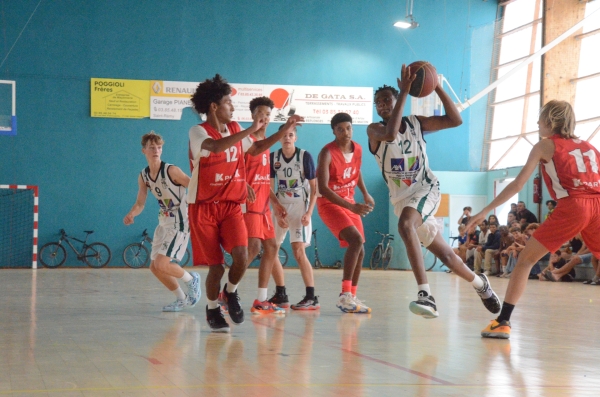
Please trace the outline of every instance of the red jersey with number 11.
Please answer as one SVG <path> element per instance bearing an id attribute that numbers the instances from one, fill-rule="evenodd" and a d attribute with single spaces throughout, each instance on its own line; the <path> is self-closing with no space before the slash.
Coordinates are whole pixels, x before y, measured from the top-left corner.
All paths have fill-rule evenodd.
<path id="1" fill-rule="evenodd" d="M 600 197 L 600 176 L 598 166 L 598 162 L 600 158 L 600 153 L 588 142 L 578 139 L 566 139 L 556 134 L 547 139 L 552 139 L 555 145 L 555 150 L 552 159 L 548 162 L 542 163 L 543 167 L 542 169 L 544 180 L 553 199 L 557 200 L 566 197 L 593 198 Z"/>

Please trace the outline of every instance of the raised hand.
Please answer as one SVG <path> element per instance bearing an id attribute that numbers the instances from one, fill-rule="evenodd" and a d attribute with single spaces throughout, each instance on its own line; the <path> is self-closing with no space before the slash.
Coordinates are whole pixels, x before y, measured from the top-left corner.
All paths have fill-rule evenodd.
<path id="1" fill-rule="evenodd" d="M 400 91 L 409 92 L 413 82 L 417 78 L 416 73 L 412 73 L 410 68 L 403 64 L 401 70 L 401 79 L 398 77 L 397 82 Z"/>

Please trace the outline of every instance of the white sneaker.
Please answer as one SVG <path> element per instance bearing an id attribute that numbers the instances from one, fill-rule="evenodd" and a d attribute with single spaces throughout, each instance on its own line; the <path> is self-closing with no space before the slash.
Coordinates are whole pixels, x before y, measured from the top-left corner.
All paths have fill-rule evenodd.
<path id="1" fill-rule="evenodd" d="M 427 319 L 435 318 L 439 316 L 434 298 L 425 291 L 419 291 L 417 301 L 410 302 L 409 307 L 410 311 Z"/>
<path id="2" fill-rule="evenodd" d="M 347 293 L 342 293 L 340 294 L 338 303 L 335 305 L 342 311 L 348 313 L 353 313 L 357 310 L 357 306 L 351 293 L 349 292 L 345 292 Z"/>
<path id="3" fill-rule="evenodd" d="M 362 301 L 356 297 L 353 298 L 357 308 L 356 309 L 355 313 L 371 313 L 371 308 L 370 308 Z"/>
<path id="4" fill-rule="evenodd" d="M 189 305 L 188 301 L 188 297 L 187 296 L 185 300 L 176 300 L 172 303 L 163 307 L 162 311 L 165 312 L 179 312 L 183 310 L 183 308 Z"/>

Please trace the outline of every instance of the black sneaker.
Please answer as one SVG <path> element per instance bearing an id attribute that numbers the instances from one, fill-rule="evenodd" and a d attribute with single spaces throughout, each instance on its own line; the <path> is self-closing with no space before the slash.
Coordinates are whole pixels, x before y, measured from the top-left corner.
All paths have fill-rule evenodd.
<path id="1" fill-rule="evenodd" d="M 409 307 L 410 311 L 427 319 L 435 318 L 439 316 L 436 306 L 434 298 L 425 291 L 419 291 L 417 301 L 410 302 Z"/>
<path id="2" fill-rule="evenodd" d="M 212 332 L 219 333 L 226 333 L 230 332 L 230 328 L 223 315 L 221 311 L 220 307 L 213 309 L 208 309 L 208 306 L 206 306 L 206 311 L 207 321 L 210 327 Z"/>
<path id="3" fill-rule="evenodd" d="M 320 306 L 317 295 L 312 298 L 308 298 L 304 297 L 299 303 L 292 305 L 291 304 L 291 309 L 296 310 L 319 310 Z"/>
<path id="4" fill-rule="evenodd" d="M 223 290 L 224 300 L 228 310 L 229 315 L 232 321 L 236 324 L 242 324 L 244 321 L 244 313 L 239 301 L 240 299 L 237 291 L 230 293 L 226 290 L 227 285 L 226 283 Z"/>
<path id="5" fill-rule="evenodd" d="M 480 278 L 484 281 L 484 286 L 480 289 L 475 289 L 477 293 L 480 297 L 483 303 L 487 310 L 494 314 L 501 312 L 501 303 L 498 297 L 491 287 L 488 279 L 485 274 L 480 274 L 475 276 Z"/>
<path id="6" fill-rule="evenodd" d="M 276 292 L 273 296 L 272 298 L 268 299 L 268 302 L 277 306 L 285 309 L 290 307 L 289 298 L 288 300 L 288 295 L 284 293 L 278 293 Z"/>

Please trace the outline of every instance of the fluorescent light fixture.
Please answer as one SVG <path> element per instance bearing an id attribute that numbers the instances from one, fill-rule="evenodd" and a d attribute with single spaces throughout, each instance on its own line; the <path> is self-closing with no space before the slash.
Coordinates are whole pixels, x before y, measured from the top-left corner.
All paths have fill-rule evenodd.
<path id="1" fill-rule="evenodd" d="M 399 28 L 406 29 L 414 29 L 418 27 L 419 26 L 418 22 L 415 21 L 413 17 L 413 0 L 407 0 L 406 7 L 406 16 L 404 20 L 398 21 L 394 24 L 394 26 Z"/>

